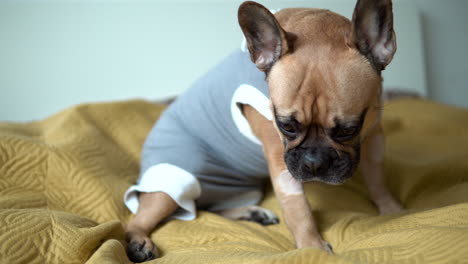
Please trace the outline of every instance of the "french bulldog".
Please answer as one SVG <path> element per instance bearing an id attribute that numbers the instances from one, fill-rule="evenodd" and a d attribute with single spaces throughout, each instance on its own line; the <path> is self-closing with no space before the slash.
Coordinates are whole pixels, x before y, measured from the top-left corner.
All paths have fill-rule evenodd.
<path id="1" fill-rule="evenodd" d="M 265 77 L 269 93 L 267 110 L 256 107 L 248 101 L 237 103 L 254 137 L 260 141 L 257 146 L 264 159 L 274 192 L 281 206 L 285 222 L 292 234 L 297 248 L 312 247 L 332 252 L 332 247 L 322 239 L 303 188 L 305 182 L 318 181 L 334 185 L 341 184 L 351 177 L 359 166 L 370 193 L 370 197 L 381 214 L 395 213 L 404 209 L 386 187 L 382 167 L 384 151 L 384 136 L 380 121 L 382 110 L 382 72 L 391 61 L 397 48 L 395 35 L 391 0 L 358 0 L 351 20 L 328 10 L 308 8 L 298 8 L 284 9 L 274 15 L 266 7 L 254 2 L 245 2 L 238 8 L 238 22 L 246 39 L 251 62 Z M 149 237 L 150 232 L 161 222 L 181 207 L 181 203 L 165 191 L 152 191 L 144 188 L 138 194 L 138 209 L 134 218 L 125 226 L 128 244 L 128 255 L 131 260 L 141 262 L 154 258 L 158 255 L 156 247 Z M 231 219 L 244 219 L 266 224 L 278 223 L 278 218 L 270 211 L 254 205 L 212 211 Z M 201 137 L 207 148 L 215 152 L 217 146 L 208 139 Z M 202 155 L 191 151 L 190 147 L 183 153 L 187 158 Z M 220 113 L 216 111 L 208 111 L 209 119 L 216 119 Z M 194 199 L 210 188 L 203 184 Z M 182 133 L 193 133 L 189 128 Z M 249 149 L 244 149 L 245 155 L 249 155 Z M 187 118 L 194 113 L 186 112 Z M 228 72 L 233 76 L 237 72 Z M 193 173 L 188 169 L 183 172 Z"/>

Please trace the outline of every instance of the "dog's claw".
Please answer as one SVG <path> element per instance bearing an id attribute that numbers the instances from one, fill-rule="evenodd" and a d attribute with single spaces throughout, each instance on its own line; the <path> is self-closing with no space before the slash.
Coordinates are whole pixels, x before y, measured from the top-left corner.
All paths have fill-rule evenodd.
<path id="1" fill-rule="evenodd" d="M 322 241 L 324 248 L 325 251 L 331 254 L 333 254 L 333 248 L 328 242 L 324 241 Z"/>

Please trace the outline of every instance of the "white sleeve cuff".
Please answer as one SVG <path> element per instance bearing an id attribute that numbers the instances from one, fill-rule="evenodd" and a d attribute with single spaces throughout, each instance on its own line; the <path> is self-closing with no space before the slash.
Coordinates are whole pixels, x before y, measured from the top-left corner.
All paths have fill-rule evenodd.
<path id="1" fill-rule="evenodd" d="M 179 206 L 183 210 L 178 210 L 175 214 L 170 217 L 171 219 L 188 220 L 193 220 L 196 216 L 195 200 L 201 196 L 201 186 L 195 176 L 188 172 L 176 166 L 167 163 L 163 163 L 152 166 L 143 173 L 138 183 L 138 184 L 131 186 L 126 192 L 124 196 L 124 202 L 128 209 L 135 215 L 138 210 L 139 203 L 138 196 L 138 192 L 163 192 L 169 195 Z"/>
<path id="2" fill-rule="evenodd" d="M 268 98 L 254 86 L 243 84 L 238 87 L 234 93 L 231 103 L 231 112 L 234 122 L 241 133 L 255 143 L 261 145 L 260 141 L 253 133 L 247 120 L 241 111 L 238 104 L 246 104 L 251 106 L 259 112 L 263 116 L 269 120 L 272 120 L 272 116 L 270 108 L 270 103 Z"/>

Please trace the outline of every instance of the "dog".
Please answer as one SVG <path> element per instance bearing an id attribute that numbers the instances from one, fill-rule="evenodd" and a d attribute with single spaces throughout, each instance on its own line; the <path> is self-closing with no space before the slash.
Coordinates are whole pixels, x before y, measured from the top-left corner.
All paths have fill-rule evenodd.
<path id="1" fill-rule="evenodd" d="M 344 183 L 360 167 L 372 200 L 381 214 L 398 213 L 404 209 L 385 186 L 382 169 L 384 146 L 384 135 L 380 124 L 382 84 L 381 73 L 391 61 L 396 50 L 396 37 L 393 28 L 392 0 L 358 0 L 351 20 L 327 10 L 307 8 L 284 9 L 274 15 L 261 4 L 248 1 L 239 6 L 238 21 L 247 42 L 248 53 L 236 52 L 202 78 L 168 107 L 150 133 L 143 147 L 141 175 L 137 184 L 129 188 L 125 195 L 126 204 L 135 216 L 126 226 L 127 254 L 132 261 L 141 262 L 158 257 L 157 249 L 149 237 L 150 232 L 162 221 L 172 218 L 187 220 L 194 219 L 195 208 L 210 210 L 230 219 L 255 221 L 265 225 L 278 223 L 278 218 L 270 211 L 255 205 L 261 198 L 261 191 L 266 179 L 270 179 L 285 220 L 298 248 L 312 247 L 332 252 L 332 247 L 321 237 L 303 188 L 304 182 L 317 181 L 335 185 Z"/>

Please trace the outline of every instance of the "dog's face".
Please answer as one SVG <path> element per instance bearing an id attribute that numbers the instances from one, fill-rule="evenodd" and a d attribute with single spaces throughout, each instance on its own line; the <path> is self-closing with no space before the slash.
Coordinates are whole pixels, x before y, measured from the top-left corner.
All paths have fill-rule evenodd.
<path id="1" fill-rule="evenodd" d="M 343 50 L 341 54 L 334 53 L 323 56 L 333 56 L 334 60 L 321 60 L 319 56 L 306 63 L 301 55 L 302 51 L 285 57 L 272 68 L 268 76 L 271 102 L 276 127 L 285 147 L 284 158 L 289 170 L 294 177 L 303 181 L 317 180 L 333 184 L 340 184 L 351 176 L 359 163 L 361 138 L 365 136 L 370 126 L 376 122 L 380 111 L 379 96 L 381 78 L 363 58 L 351 50 Z M 320 54 L 325 54 L 326 49 Z"/>
<path id="2" fill-rule="evenodd" d="M 359 163 L 361 142 L 379 119 L 381 107 L 380 103 L 381 81 L 380 73 L 391 60 L 396 48 L 392 23 L 391 4 L 389 0 L 360 0 L 356 7 L 352 22 L 341 16 L 327 10 L 311 9 L 286 9 L 277 14 L 275 19 L 264 7 L 252 2 L 244 3 L 239 10 L 239 20 L 243 31 L 247 39 L 252 59 L 259 69 L 266 72 L 270 90 L 270 100 L 275 126 L 284 144 L 284 158 L 288 169 L 295 178 L 302 181 L 317 180 L 332 184 L 340 184 L 352 176 Z"/>

